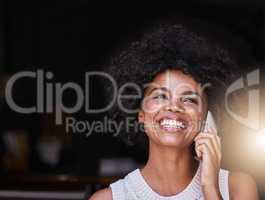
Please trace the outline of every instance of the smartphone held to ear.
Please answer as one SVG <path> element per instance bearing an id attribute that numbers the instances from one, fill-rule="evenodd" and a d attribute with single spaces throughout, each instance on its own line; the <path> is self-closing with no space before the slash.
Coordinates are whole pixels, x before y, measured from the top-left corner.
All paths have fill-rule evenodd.
<path id="1" fill-rule="evenodd" d="M 201 132 L 207 132 L 215 134 L 217 133 L 217 127 L 214 120 L 212 113 L 208 110 L 206 119 L 205 123 L 203 123 L 201 128 Z M 201 161 L 201 159 L 196 156 L 195 157 L 196 160 Z M 213 129 L 214 131 L 214 133 L 210 130 Z"/>
<path id="2" fill-rule="evenodd" d="M 212 114 L 210 110 L 209 112 L 208 110 L 206 120 L 204 124 L 203 125 L 202 132 L 207 132 L 211 130 L 211 128 L 217 132 L 217 127 L 216 125 Z"/>

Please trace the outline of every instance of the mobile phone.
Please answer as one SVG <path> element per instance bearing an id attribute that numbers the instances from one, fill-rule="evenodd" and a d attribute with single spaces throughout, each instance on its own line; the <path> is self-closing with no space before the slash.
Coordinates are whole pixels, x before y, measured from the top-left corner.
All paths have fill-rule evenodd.
<path id="1" fill-rule="evenodd" d="M 217 127 L 212 114 L 211 111 L 208 110 L 206 118 L 206 120 L 202 125 L 201 131 L 199 132 L 210 132 L 210 127 L 214 130 L 214 134 L 217 133 Z M 202 161 L 196 156 L 195 155 L 195 159 L 199 161 Z"/>
<path id="2" fill-rule="evenodd" d="M 203 125 L 202 132 L 206 132 L 210 131 L 210 127 L 211 128 L 217 132 L 217 127 L 212 114 L 211 111 L 208 110 L 206 120 L 204 124 Z"/>

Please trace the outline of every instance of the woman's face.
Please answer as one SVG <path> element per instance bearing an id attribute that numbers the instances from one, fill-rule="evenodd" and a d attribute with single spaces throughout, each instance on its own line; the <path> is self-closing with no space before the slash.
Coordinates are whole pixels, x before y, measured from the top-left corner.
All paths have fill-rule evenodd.
<path id="1" fill-rule="evenodd" d="M 185 74 L 178 70 L 168 70 L 157 75 L 147 87 L 145 92 L 138 118 L 140 123 L 144 123 L 144 129 L 150 140 L 155 143 L 168 146 L 183 147 L 190 146 L 200 129 L 201 124 L 205 117 L 207 109 L 207 99 L 202 86 L 190 76 Z"/>

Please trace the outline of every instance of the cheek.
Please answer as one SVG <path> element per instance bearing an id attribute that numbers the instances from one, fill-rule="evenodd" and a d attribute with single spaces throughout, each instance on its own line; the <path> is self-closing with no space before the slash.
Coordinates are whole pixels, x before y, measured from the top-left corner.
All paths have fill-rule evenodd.
<path id="1" fill-rule="evenodd" d="M 161 102 L 156 101 L 158 100 L 150 99 L 144 99 L 142 103 L 142 109 L 144 112 L 144 129 L 148 136 L 150 136 L 151 133 L 155 132 L 155 129 L 157 128 L 154 127 L 156 123 L 154 122 L 154 118 L 156 114 L 160 111 L 164 104 Z"/>
<path id="2" fill-rule="evenodd" d="M 203 124 L 203 114 L 201 111 L 199 114 L 198 112 L 196 116 L 195 117 L 195 121 L 194 128 L 196 132 L 199 132 L 200 131 Z"/>
<path id="3" fill-rule="evenodd" d="M 203 113 L 202 111 L 198 112 L 198 111 L 191 110 L 190 113 L 190 115 L 192 119 L 192 129 L 193 131 L 191 132 L 196 132 L 200 131 L 203 120 Z"/>
<path id="4" fill-rule="evenodd" d="M 150 99 L 148 100 L 144 100 L 142 105 L 142 109 L 145 110 L 143 111 L 150 114 L 158 112 L 163 106 L 164 104 L 160 102 L 158 102 L 155 100 Z"/>

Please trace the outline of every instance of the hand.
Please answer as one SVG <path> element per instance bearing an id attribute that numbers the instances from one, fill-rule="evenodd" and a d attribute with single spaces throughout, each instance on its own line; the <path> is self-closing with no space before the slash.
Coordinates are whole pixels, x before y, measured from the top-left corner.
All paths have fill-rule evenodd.
<path id="1" fill-rule="evenodd" d="M 195 148 L 197 156 L 201 162 L 201 183 L 203 190 L 205 196 L 209 196 L 209 192 L 214 192 L 218 196 L 222 196 L 220 195 L 219 186 L 219 179 L 218 181 L 221 159 L 221 145 L 220 138 L 215 131 L 216 130 L 211 129 L 207 132 L 199 133 L 196 137 L 194 141 L 195 141 Z M 211 196 L 213 196 L 212 193 Z"/>

